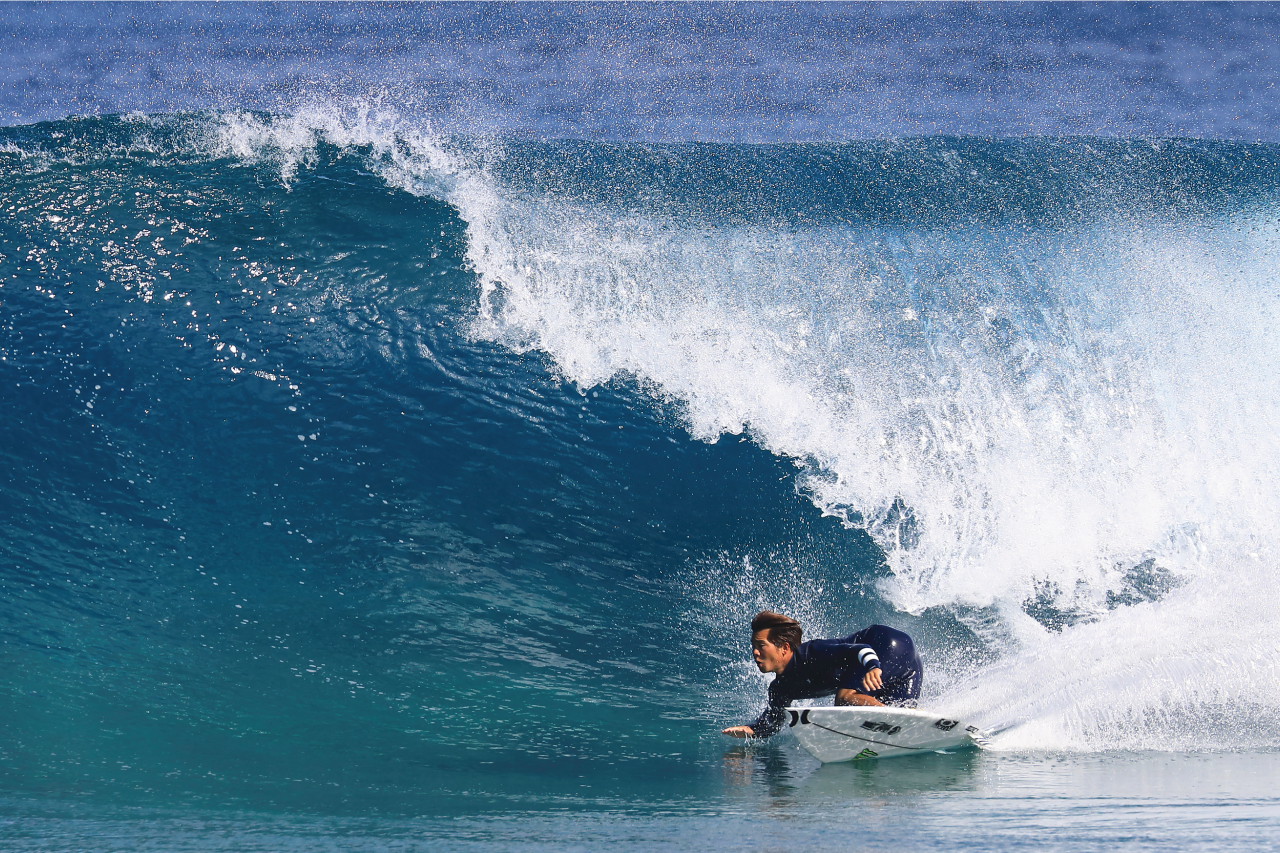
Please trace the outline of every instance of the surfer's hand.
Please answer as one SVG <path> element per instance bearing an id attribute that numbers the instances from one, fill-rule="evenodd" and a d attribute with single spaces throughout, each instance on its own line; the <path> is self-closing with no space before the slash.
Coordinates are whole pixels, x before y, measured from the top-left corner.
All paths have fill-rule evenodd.
<path id="1" fill-rule="evenodd" d="M 734 726 L 722 730 L 722 734 L 729 735 L 738 738 L 747 738 L 754 737 L 754 730 L 748 726 Z"/>
<path id="2" fill-rule="evenodd" d="M 862 683 L 864 689 L 870 691 L 880 690 L 883 685 L 880 668 L 873 668 L 864 675 Z"/>

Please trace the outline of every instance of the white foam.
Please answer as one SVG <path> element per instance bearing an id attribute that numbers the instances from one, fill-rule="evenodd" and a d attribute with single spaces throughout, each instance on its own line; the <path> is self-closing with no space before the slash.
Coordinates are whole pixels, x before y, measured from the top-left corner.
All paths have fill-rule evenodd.
<path id="1" fill-rule="evenodd" d="M 1029 578 L 1097 581 L 1119 562 L 1181 551 L 1242 486 L 1272 495 L 1275 410 L 1274 335 L 1263 321 L 1233 334 L 1212 320 L 1221 296 L 1203 283 L 1222 280 L 1171 245 L 1137 247 L 1116 234 L 1090 235 L 1090 259 L 1106 265 L 1100 274 L 1066 266 L 1047 276 L 1053 297 L 1026 305 L 1008 283 L 989 280 L 1007 272 L 982 249 L 935 237 L 911 246 L 906 238 L 881 235 L 882 249 L 863 236 L 839 231 L 796 233 L 743 229 L 721 231 L 546 205 L 509 208 L 474 230 L 472 255 L 488 296 L 478 332 L 516 347 L 545 349 L 571 381 L 590 387 L 622 372 L 639 376 L 686 404 L 689 431 L 706 440 L 746 430 L 772 451 L 810 463 L 806 486 L 824 510 L 860 513 L 890 551 L 896 602 L 911 611 L 957 600 L 980 606 L 1026 590 Z M 883 523 L 896 497 L 904 499 L 918 519 L 919 545 L 900 549 Z M 918 270 L 948 257 L 969 262 L 954 288 L 923 280 Z M 1116 293 L 1138 261 L 1150 268 L 1133 292 Z M 1246 378 L 1231 365 L 1246 345 L 1258 370 Z"/>
<path id="2" fill-rule="evenodd" d="M 1000 749 L 1098 750 L 1117 749 L 1239 749 L 1275 746 L 1280 731 L 1280 626 L 1274 616 L 1274 595 L 1240 594 L 1245 590 L 1270 588 L 1274 570 L 1259 557 L 1244 557 L 1242 564 L 1226 559 L 1228 592 L 1224 595 L 1222 578 L 1201 578 L 1159 602 L 1118 609 L 1102 620 L 1065 629 L 974 673 L 972 678 L 934 700 L 933 709 L 1003 731 L 994 741 Z"/>

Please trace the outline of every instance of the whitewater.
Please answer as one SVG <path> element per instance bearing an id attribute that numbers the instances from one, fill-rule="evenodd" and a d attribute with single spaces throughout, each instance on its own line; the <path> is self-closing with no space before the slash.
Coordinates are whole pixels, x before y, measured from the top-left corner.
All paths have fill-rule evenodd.
<path id="1" fill-rule="evenodd" d="M 1280 158 L 1265 46 L 1279 25 L 1268 7 L 460 6 L 69 7 L 51 18 L 10 6 L 0 149 L 0 446 L 5 474 L 0 496 L 0 849 L 503 849 L 847 847 L 852 839 L 892 839 L 906 849 L 1038 847 L 1254 850 L 1277 830 L 1280 748 L 1280 469 Z M 840 636 L 877 621 L 913 635 L 926 663 L 922 706 L 994 732 L 990 750 L 869 765 L 819 766 L 787 735 L 743 745 L 718 733 L 757 714 L 766 683 L 750 663 L 746 624 L 765 607 L 799 617 L 809 637 Z"/>

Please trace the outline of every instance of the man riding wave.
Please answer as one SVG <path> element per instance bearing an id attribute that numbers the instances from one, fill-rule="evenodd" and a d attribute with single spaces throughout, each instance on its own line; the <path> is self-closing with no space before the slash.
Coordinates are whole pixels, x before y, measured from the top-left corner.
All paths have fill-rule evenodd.
<path id="1" fill-rule="evenodd" d="M 786 718 L 785 709 L 792 701 L 834 695 L 836 705 L 890 705 L 915 708 L 923 677 L 921 662 L 910 637 L 903 632 L 881 625 L 873 625 L 845 638 L 801 641 L 803 629 L 797 621 L 779 613 L 762 610 L 751 622 L 753 657 L 760 671 L 776 675 L 768 689 L 768 706 L 752 724 L 724 728 L 721 733 L 741 738 L 769 737 L 778 731 Z"/>

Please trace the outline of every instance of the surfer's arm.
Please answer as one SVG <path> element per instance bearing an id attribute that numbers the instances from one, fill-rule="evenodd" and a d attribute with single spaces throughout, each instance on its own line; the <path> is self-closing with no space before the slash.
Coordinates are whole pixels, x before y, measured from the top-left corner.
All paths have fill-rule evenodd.
<path id="1" fill-rule="evenodd" d="M 836 691 L 835 700 L 836 705 L 880 705 L 884 704 L 870 695 L 883 688 L 882 671 L 878 666 L 874 666 L 864 673 L 861 679 L 861 689 L 854 687 L 844 687 Z M 873 656 L 870 662 L 879 663 Z"/>
<path id="2" fill-rule="evenodd" d="M 777 733 L 782 727 L 783 722 L 786 718 L 785 705 L 777 702 L 771 689 L 771 700 L 769 705 L 754 722 L 748 725 L 730 727 L 722 730 L 723 734 L 741 738 L 762 738 L 769 737 Z"/>
<path id="3" fill-rule="evenodd" d="M 868 692 L 880 689 L 882 685 L 880 678 L 880 661 L 876 651 L 872 646 L 860 643 L 852 643 L 845 640 L 815 640 L 806 644 L 809 661 L 830 667 L 838 667 L 845 671 L 841 688 L 857 689 L 859 680 L 863 689 Z"/>

